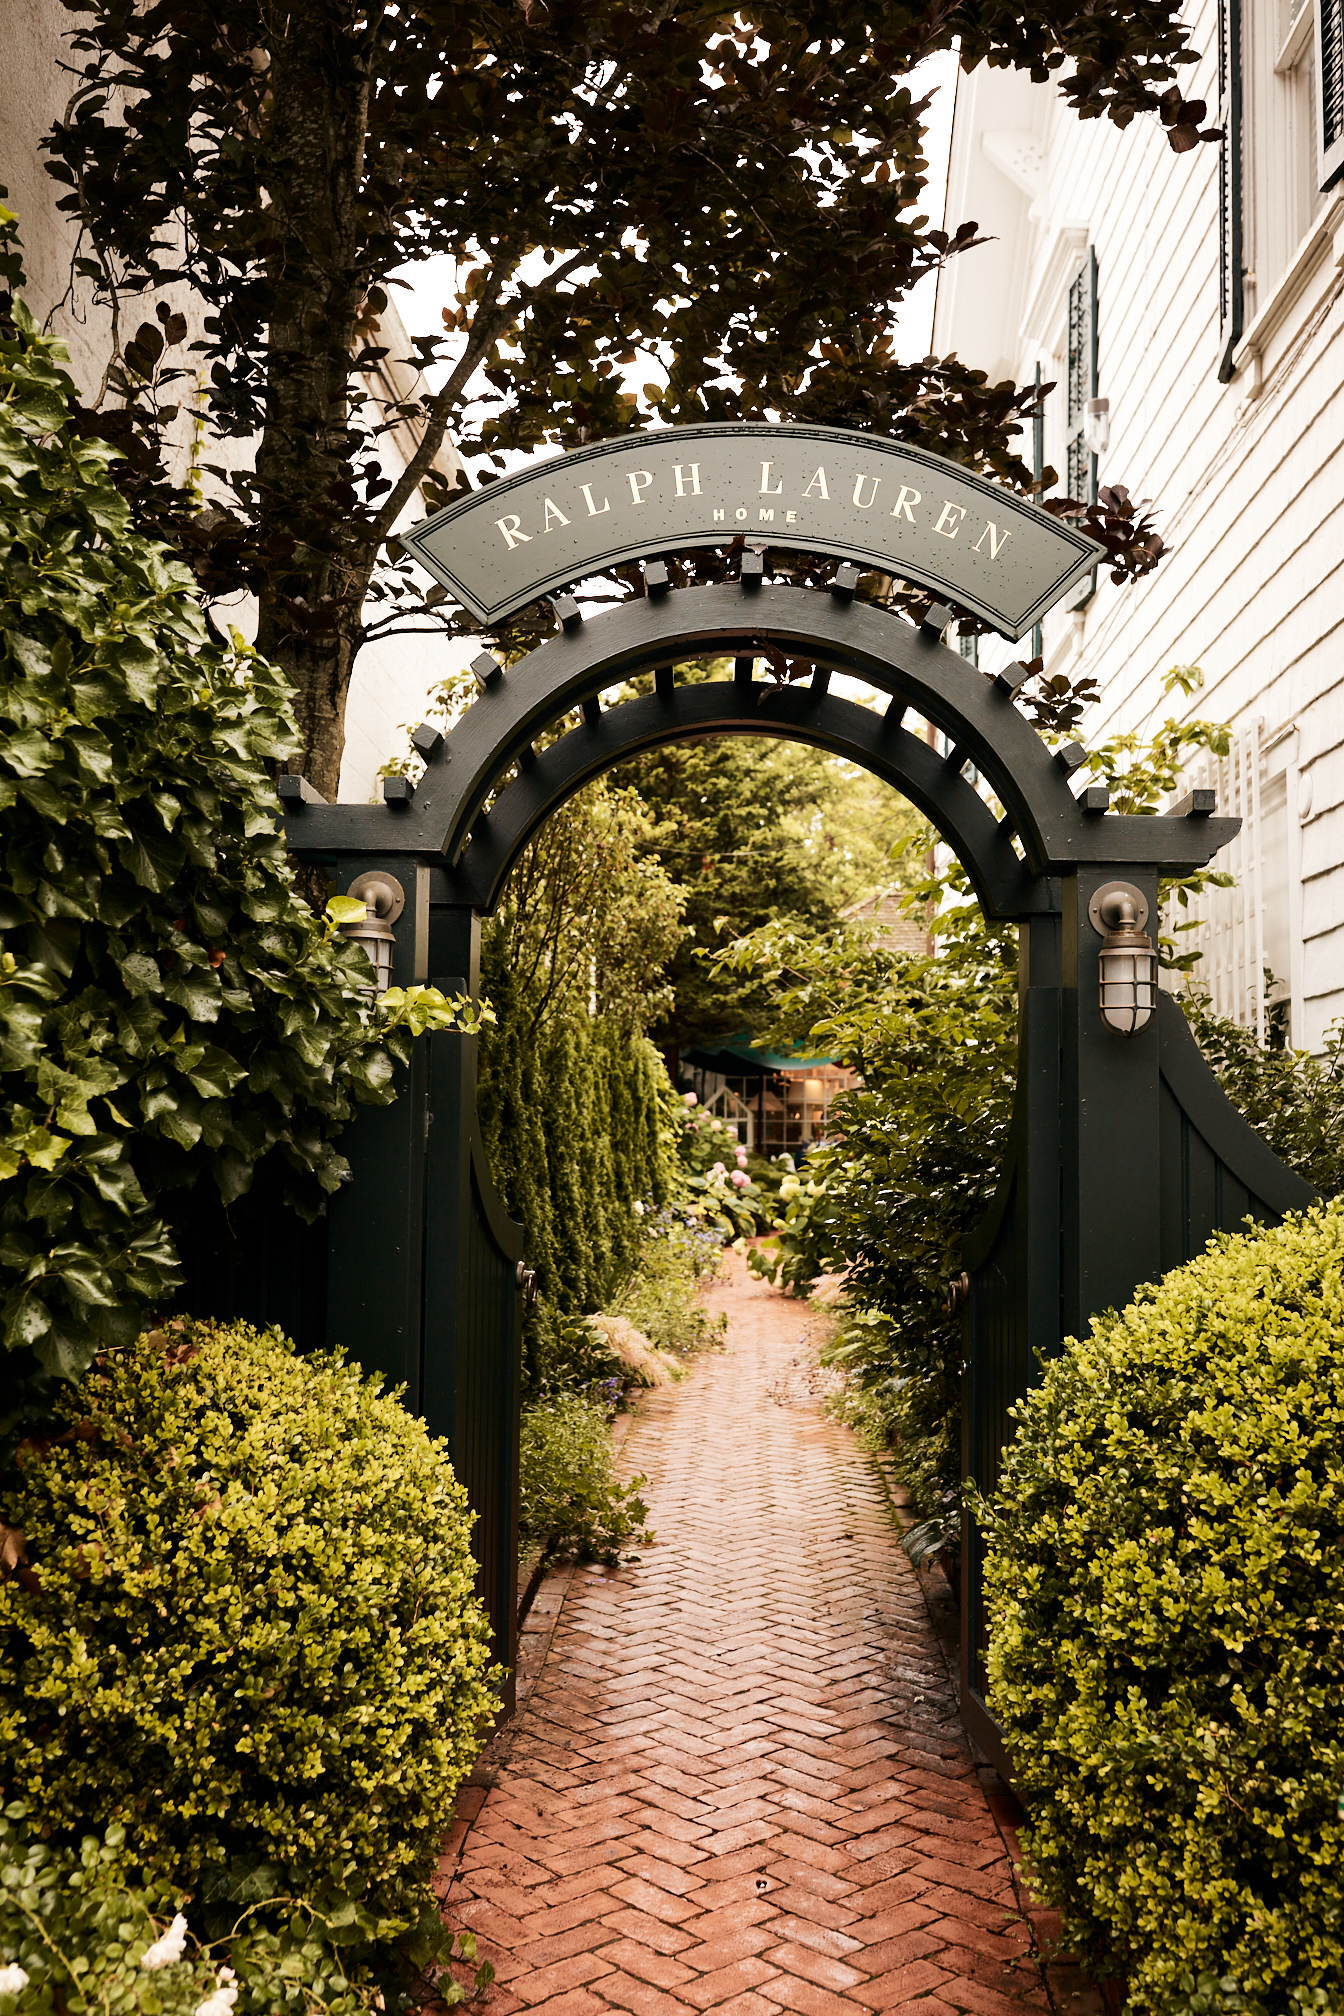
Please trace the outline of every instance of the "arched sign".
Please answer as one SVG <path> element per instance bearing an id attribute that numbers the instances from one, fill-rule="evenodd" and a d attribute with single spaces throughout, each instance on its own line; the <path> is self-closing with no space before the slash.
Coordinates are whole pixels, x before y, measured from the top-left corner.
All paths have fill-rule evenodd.
<path id="1" fill-rule="evenodd" d="M 735 537 L 851 560 L 946 596 L 1016 642 L 1105 555 L 1102 546 L 1013 492 L 945 458 L 882 437 L 834 428 L 743 424 L 657 430 L 624 436 L 540 462 L 454 502 L 400 538 L 401 544 L 482 624 L 497 624 L 539 598 L 623 562 L 687 548 L 723 545 Z"/>

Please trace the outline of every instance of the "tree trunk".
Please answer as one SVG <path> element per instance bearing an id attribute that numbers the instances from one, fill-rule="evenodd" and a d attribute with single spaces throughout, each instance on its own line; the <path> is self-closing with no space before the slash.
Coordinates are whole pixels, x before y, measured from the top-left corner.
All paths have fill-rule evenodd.
<path id="1" fill-rule="evenodd" d="M 298 7 L 284 15 L 272 46 L 270 73 L 275 238 L 268 262 L 267 417 L 257 458 L 257 502 L 262 535 L 294 550 L 271 571 L 261 597 L 257 646 L 293 677 L 301 746 L 294 760 L 317 789 L 334 799 L 338 784 L 347 696 L 363 603 L 377 549 L 355 491 L 348 386 L 358 323 L 368 290 L 359 198 L 370 104 L 368 50 L 337 18 L 337 10 Z"/>
<path id="2" fill-rule="evenodd" d="M 293 705 L 301 739 L 291 762 L 326 799 L 336 800 L 345 738 L 345 718 L 349 686 L 359 643 L 362 604 L 368 581 L 367 571 L 356 580 L 347 577 L 342 590 L 333 593 L 334 568 L 327 567 L 321 576 L 324 596 L 331 593 L 336 612 L 331 628 L 307 633 L 295 626 L 294 615 L 282 590 L 270 587 L 262 596 L 257 649 L 286 670 L 294 683 Z"/>

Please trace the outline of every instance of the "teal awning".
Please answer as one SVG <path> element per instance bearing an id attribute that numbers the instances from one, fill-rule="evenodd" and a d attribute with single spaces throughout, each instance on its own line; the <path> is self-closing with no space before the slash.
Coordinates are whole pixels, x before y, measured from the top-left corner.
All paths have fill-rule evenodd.
<path id="1" fill-rule="evenodd" d="M 796 1049 L 785 1052 L 774 1051 L 753 1043 L 748 1032 L 743 1031 L 726 1040 L 716 1048 L 698 1047 L 681 1052 L 683 1062 L 726 1076 L 769 1075 L 779 1072 L 801 1072 L 834 1064 L 836 1060 L 830 1056 L 809 1056 Z"/>

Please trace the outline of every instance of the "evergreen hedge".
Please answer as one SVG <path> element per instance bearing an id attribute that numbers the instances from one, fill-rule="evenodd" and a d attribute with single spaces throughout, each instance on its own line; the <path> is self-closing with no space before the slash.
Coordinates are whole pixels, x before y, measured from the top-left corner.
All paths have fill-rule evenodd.
<path id="1" fill-rule="evenodd" d="M 658 1209 L 667 1201 L 673 1181 L 672 1092 L 660 1054 L 648 1039 L 611 1018 L 591 1016 L 578 1000 L 562 1001 L 538 1030 L 529 995 L 486 948 L 482 985 L 495 1010 L 496 1024 L 482 1034 L 479 1097 L 483 1138 L 497 1185 L 509 1211 L 526 1226 L 529 1263 L 537 1269 L 539 1290 L 561 1314 L 588 1313 L 604 1306 L 629 1276 L 639 1251 L 641 1215 L 635 1205 Z"/>
<path id="2" fill-rule="evenodd" d="M 1003 1729 L 1030 1816 L 1023 1838 L 1037 1893 L 1062 1911 L 1067 1934 L 1128 1977 L 1133 2010 L 1242 2009 L 1278 2015 L 1344 1995 L 1344 1323 L 1344 1203 L 1334 1202 L 1270 1230 L 1226 1238 L 1068 1346 L 1022 1403 L 988 1524 L 989 1702 Z"/>
<path id="3" fill-rule="evenodd" d="M 59 1388 L 53 1433 L 24 1443 L 5 1482 L 3 1516 L 26 1537 L 26 1566 L 0 1582 L 0 1743 L 5 1798 L 22 1801 L 51 1840 L 76 1848 L 89 1828 L 122 1827 L 138 1861 L 197 1896 L 347 1895 L 372 1911 L 401 1915 L 432 1872 L 441 1836 L 492 1711 L 487 1620 L 473 1592 L 469 1510 L 444 1452 L 396 1399 L 332 1356 L 299 1358 L 277 1333 L 191 1324 L 104 1355 L 82 1385 Z"/>

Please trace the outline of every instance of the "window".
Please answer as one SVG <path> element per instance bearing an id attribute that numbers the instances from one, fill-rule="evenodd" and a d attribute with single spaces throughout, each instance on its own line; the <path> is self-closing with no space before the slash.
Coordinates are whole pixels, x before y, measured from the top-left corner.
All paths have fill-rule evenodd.
<path id="1" fill-rule="evenodd" d="M 1187 907 L 1171 902 L 1165 922 L 1181 953 L 1200 952 L 1189 983 L 1208 994 L 1213 1011 L 1254 1030 L 1260 1043 L 1268 1041 L 1276 1021 L 1291 1044 L 1305 1043 L 1303 1005 L 1300 831 L 1295 736 L 1290 727 L 1266 738 L 1261 721 L 1250 721 L 1231 735 L 1228 756 L 1200 755 L 1186 772 L 1189 785 L 1214 788 L 1220 813 L 1241 817 L 1241 830 L 1217 865 L 1234 875 L 1232 888 L 1210 888 Z"/>
<path id="2" fill-rule="evenodd" d="M 1085 503 L 1096 501 L 1098 485 L 1098 462 L 1086 443 L 1087 404 L 1099 395 L 1098 305 L 1098 269 L 1095 249 L 1091 248 L 1070 287 L 1068 293 L 1065 368 L 1065 489 L 1068 496 Z M 1097 571 L 1095 567 L 1079 586 L 1068 605 L 1071 610 L 1084 609 L 1097 590 Z"/>
<path id="3" fill-rule="evenodd" d="M 1234 374 L 1237 348 L 1247 327 L 1273 302 L 1320 210 L 1323 192 L 1344 170 L 1344 0 L 1219 0 L 1219 121 L 1224 135 L 1220 152 L 1220 379 L 1227 383 Z"/>

